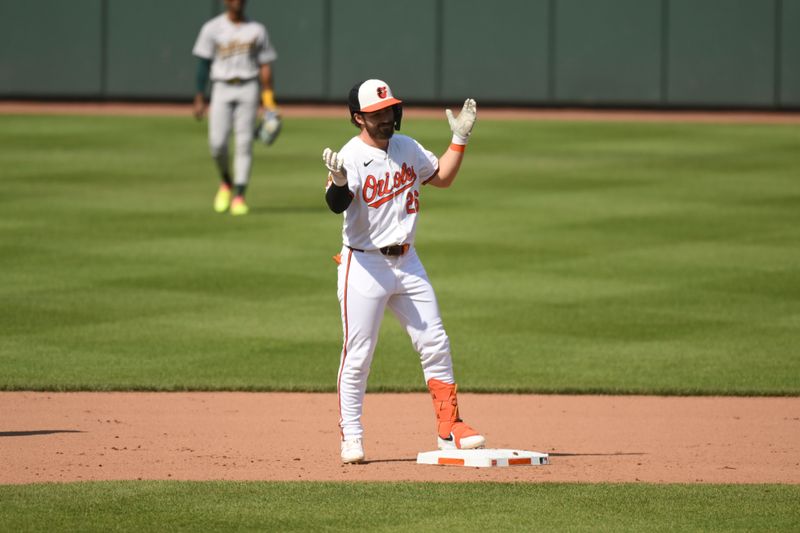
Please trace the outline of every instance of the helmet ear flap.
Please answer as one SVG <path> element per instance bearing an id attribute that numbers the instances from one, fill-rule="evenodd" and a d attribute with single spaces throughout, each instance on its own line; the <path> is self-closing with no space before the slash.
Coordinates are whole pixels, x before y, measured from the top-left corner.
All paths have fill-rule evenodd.
<path id="1" fill-rule="evenodd" d="M 351 117 L 351 123 L 357 127 L 360 127 L 355 118 L 355 114 L 360 112 L 360 106 L 358 96 L 359 89 L 363 82 L 359 82 L 352 87 L 349 93 L 348 98 L 348 105 Z"/>
<path id="2" fill-rule="evenodd" d="M 402 104 L 395 104 L 392 106 L 394 114 L 394 128 L 397 132 L 400 130 L 402 118 Z"/>

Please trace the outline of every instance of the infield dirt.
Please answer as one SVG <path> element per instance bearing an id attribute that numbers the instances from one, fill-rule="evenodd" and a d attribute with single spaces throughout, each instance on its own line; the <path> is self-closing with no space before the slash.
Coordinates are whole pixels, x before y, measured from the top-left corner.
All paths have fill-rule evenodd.
<path id="1" fill-rule="evenodd" d="M 516 395 L 460 394 L 462 415 L 486 435 L 489 447 L 532 450 L 551 453 L 551 465 L 485 469 L 416 465 L 416 453 L 435 449 L 433 411 L 427 394 L 368 394 L 364 407 L 366 464 L 341 466 L 338 455 L 337 401 L 335 394 L 263 393 L 73 393 L 1 392 L 0 484 L 143 479 L 202 480 L 243 480 L 581 482 L 720 483 L 800 483 L 800 398 L 759 398 Z"/>

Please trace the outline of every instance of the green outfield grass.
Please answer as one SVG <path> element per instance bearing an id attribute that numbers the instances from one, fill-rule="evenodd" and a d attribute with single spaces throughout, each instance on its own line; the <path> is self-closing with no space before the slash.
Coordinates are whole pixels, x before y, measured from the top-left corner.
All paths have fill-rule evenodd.
<path id="1" fill-rule="evenodd" d="M 463 390 L 597 393 L 797 395 L 800 389 L 800 126 L 784 125 L 514 122 L 479 120 L 460 177 L 453 188 L 423 190 L 417 247 L 437 292 L 453 349 L 456 374 Z M 205 125 L 180 117 L 0 116 L 0 390 L 148 389 L 334 390 L 341 338 L 333 254 L 339 251 L 341 222 L 324 206 L 322 148 L 341 146 L 356 130 L 342 119 L 287 119 L 282 136 L 273 147 L 258 146 L 250 195 L 251 215 L 241 218 L 215 214 L 210 207 L 217 180 L 206 147 Z M 370 381 L 371 390 L 424 390 L 417 356 L 391 314 L 385 322 Z M 448 145 L 449 130 L 443 115 L 441 120 L 405 119 L 404 130 L 438 153 Z"/>
<path id="2" fill-rule="evenodd" d="M 110 482 L 48 485 L 0 486 L 0 522 L 4 531 L 138 531 L 406 531 L 607 531 L 611 532 L 672 531 L 797 531 L 800 526 L 800 487 L 781 485 L 687 485 L 468 484 L 220 483 L 136 482 Z"/>

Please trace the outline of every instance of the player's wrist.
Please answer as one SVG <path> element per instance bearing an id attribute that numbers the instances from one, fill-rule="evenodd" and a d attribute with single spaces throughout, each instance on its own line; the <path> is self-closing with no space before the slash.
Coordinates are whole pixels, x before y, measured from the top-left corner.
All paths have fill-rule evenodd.
<path id="1" fill-rule="evenodd" d="M 462 146 L 466 146 L 469 137 L 460 135 L 459 134 L 454 132 L 452 137 L 451 144 L 459 145 Z"/>
<path id="2" fill-rule="evenodd" d="M 347 180 L 346 176 L 342 175 L 337 175 L 333 173 L 329 173 L 330 176 L 334 184 L 335 185 L 339 187 L 343 187 L 347 186 Z"/>
<path id="3" fill-rule="evenodd" d="M 449 147 L 449 150 L 461 153 L 464 153 L 465 151 L 466 146 L 461 144 L 451 143 Z"/>
<path id="4" fill-rule="evenodd" d="M 274 97 L 274 92 L 270 89 L 266 89 L 262 91 L 261 96 L 262 105 L 269 110 L 275 110 L 277 107 Z"/>

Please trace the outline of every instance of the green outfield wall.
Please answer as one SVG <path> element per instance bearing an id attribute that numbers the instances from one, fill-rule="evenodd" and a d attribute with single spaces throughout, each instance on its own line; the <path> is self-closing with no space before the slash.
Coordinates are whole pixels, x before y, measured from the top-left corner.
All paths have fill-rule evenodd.
<path id="1" fill-rule="evenodd" d="M 266 24 L 280 56 L 275 66 L 276 91 L 280 101 L 341 101 L 354 82 L 367 77 L 384 77 L 408 102 L 425 103 L 455 102 L 469 95 L 484 103 L 556 106 L 710 107 L 784 109 L 800 109 L 800 0 L 457 0 L 405 0 L 393 3 L 370 0 L 249 0 L 248 14 Z M 194 90 L 194 61 L 190 51 L 202 23 L 223 8 L 220 0 L 0 0 L 0 98 L 31 98 L 188 100 Z"/>

